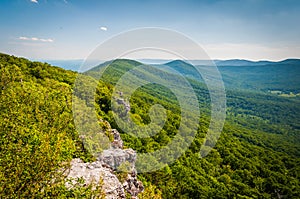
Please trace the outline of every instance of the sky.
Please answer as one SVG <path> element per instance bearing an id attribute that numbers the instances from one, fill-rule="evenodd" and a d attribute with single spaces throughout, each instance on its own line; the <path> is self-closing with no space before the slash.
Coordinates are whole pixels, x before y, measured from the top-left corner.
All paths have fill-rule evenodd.
<path id="1" fill-rule="evenodd" d="M 296 0 L 203 0 L 165 1 L 159 0 L 27 0 L 0 0 L 0 52 L 6 53 L 33 59 L 53 59 L 57 60 L 78 59 L 85 59 L 98 45 L 119 34 L 133 29 L 147 27 L 155 27 L 173 30 L 185 35 L 200 45 L 211 59 L 238 59 L 261 60 L 282 60 L 288 58 L 300 58 L 300 1 Z M 164 54 L 157 57 L 152 58 L 164 58 Z"/>

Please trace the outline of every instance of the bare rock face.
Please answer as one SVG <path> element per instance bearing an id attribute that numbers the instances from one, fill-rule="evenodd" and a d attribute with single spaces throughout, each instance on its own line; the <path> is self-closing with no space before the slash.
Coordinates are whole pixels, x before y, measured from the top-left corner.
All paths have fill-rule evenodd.
<path id="1" fill-rule="evenodd" d="M 73 159 L 71 162 L 71 166 L 70 171 L 67 178 L 72 179 L 83 178 L 86 185 L 90 184 L 93 182 L 97 184 L 99 183 L 101 178 L 103 181 L 103 189 L 106 194 L 106 199 L 114 199 L 125 198 L 125 192 L 129 193 L 132 198 L 138 198 L 137 195 L 144 190 L 142 182 L 138 181 L 135 166 L 136 156 L 136 152 L 132 149 L 123 149 L 123 142 L 118 131 L 116 129 L 112 129 L 111 132 L 114 138 L 114 140 L 111 148 L 103 151 L 101 155 L 97 159 L 97 161 L 90 163 L 84 163 L 79 159 Z M 127 177 L 124 182 L 120 182 L 115 173 L 122 165 L 126 165 L 128 170 Z M 67 186 L 71 188 L 71 185 L 67 184 Z"/>
<path id="2" fill-rule="evenodd" d="M 124 189 L 133 197 L 131 198 L 138 198 L 137 195 L 144 190 L 144 186 L 143 186 L 142 182 L 137 180 L 136 171 L 134 170 L 133 172 L 127 175 L 127 178 L 123 184 Z"/>
<path id="3" fill-rule="evenodd" d="M 132 169 L 130 170 L 134 169 L 134 167 L 136 159 L 136 152 L 132 149 L 107 149 L 109 150 L 104 150 L 101 155 L 96 159 L 101 162 L 103 162 L 101 163 L 107 167 L 111 168 L 114 170 L 118 170 L 119 166 L 123 164 L 124 163 L 128 163 L 130 164 Z"/>
<path id="4" fill-rule="evenodd" d="M 120 107 L 124 107 L 124 111 L 123 111 L 120 113 L 119 113 L 121 117 L 126 117 L 130 111 L 131 107 L 130 108 L 130 103 L 128 102 L 124 99 L 123 100 L 123 96 L 122 92 L 121 95 L 119 92 L 120 97 L 119 98 L 115 97 L 115 99 L 117 103 Z"/>
<path id="5" fill-rule="evenodd" d="M 107 167 L 111 168 L 114 170 L 118 170 L 118 167 L 125 162 L 130 164 L 132 169 L 130 170 L 134 169 L 135 165 L 136 157 L 136 152 L 132 149 L 123 149 L 123 142 L 120 136 L 120 133 L 115 129 L 111 129 L 110 133 L 114 136 L 114 140 L 112 144 L 112 148 L 105 150 L 101 153 L 97 159 L 99 161 L 104 165 Z"/>
<path id="6" fill-rule="evenodd" d="M 124 99 L 120 98 L 119 98 L 116 100 L 119 105 L 123 105 L 125 109 L 126 113 L 127 114 L 130 110 L 130 104 L 125 101 Z"/>
<path id="7" fill-rule="evenodd" d="M 101 162 L 83 163 L 82 160 L 77 158 L 78 159 L 73 159 L 71 162 L 71 166 L 70 171 L 67 178 L 72 179 L 74 179 L 72 184 L 76 184 L 76 179 L 81 178 L 85 179 L 84 180 L 86 185 L 93 183 L 98 184 L 100 183 L 100 179 L 104 180 L 103 181 L 103 187 L 102 187 L 105 192 L 106 196 L 107 199 L 126 198 L 123 186 L 110 168 L 103 167 Z M 67 187 L 72 187 L 72 185 L 68 184 L 67 183 Z"/>

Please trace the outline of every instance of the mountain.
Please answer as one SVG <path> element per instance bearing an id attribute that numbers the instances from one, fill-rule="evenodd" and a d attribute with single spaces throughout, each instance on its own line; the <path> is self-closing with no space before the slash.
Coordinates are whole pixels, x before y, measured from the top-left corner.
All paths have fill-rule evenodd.
<path id="1" fill-rule="evenodd" d="M 199 151 L 205 137 L 207 128 L 209 124 L 209 93 L 203 83 L 196 81 L 193 77 L 195 71 L 193 66 L 180 60 L 175 60 L 162 65 L 149 65 L 148 69 L 142 71 L 141 77 L 150 72 L 157 74 L 157 70 L 161 76 L 175 73 L 165 66 L 169 67 L 184 75 L 193 87 L 199 100 L 201 114 L 199 131 L 194 141 L 186 152 L 175 162 L 155 172 L 141 173 L 141 178 L 156 185 L 162 192 L 163 198 L 197 198 L 201 195 L 205 198 L 220 196 L 227 198 L 242 197 L 274 197 L 285 195 L 290 197 L 299 196 L 299 190 L 292 188 L 288 188 L 288 182 L 295 181 L 299 187 L 299 179 L 295 172 L 282 172 L 278 167 L 286 169 L 290 166 L 283 160 L 287 158 L 295 170 L 299 169 L 299 151 L 300 136 L 298 119 L 300 112 L 300 103 L 298 99 L 290 98 L 285 98 L 267 93 L 260 92 L 256 89 L 239 89 L 246 87 L 233 86 L 238 82 L 238 78 L 227 77 L 228 84 L 232 84 L 231 89 L 226 89 L 227 101 L 227 117 L 223 132 L 215 148 L 207 157 L 199 159 Z M 180 125 L 180 107 L 175 96 L 164 85 L 150 84 L 136 90 L 129 98 L 131 116 L 136 123 L 142 126 L 150 123 L 149 110 L 152 105 L 159 104 L 166 108 L 169 115 L 162 130 L 152 137 L 140 138 L 135 135 L 143 134 L 140 127 L 134 125 L 128 130 L 123 130 L 115 122 L 114 116 L 109 116 L 109 111 L 100 114 L 106 116 L 113 127 L 119 130 L 126 146 L 133 148 L 139 153 L 147 153 L 166 147 L 164 154 L 172 154 L 172 150 L 167 145 L 173 138 L 176 131 L 175 127 Z M 109 64 L 100 66 L 86 73 L 94 76 L 98 72 L 105 70 L 101 80 L 114 86 L 119 79 L 129 71 L 141 64 L 127 60 L 115 60 Z M 234 67 L 221 66 L 228 69 L 230 75 L 245 74 L 242 79 L 251 74 L 260 76 L 260 69 L 264 73 L 272 68 L 262 69 L 266 66 L 258 66 L 247 73 L 248 66 Z M 100 107 L 107 107 L 112 102 L 100 99 Z M 237 73 L 233 73 L 234 68 L 243 68 Z M 289 66 L 294 73 L 296 66 Z M 157 164 L 154 157 L 151 164 Z M 163 161 L 171 157 L 161 157 Z M 278 192 L 277 185 L 283 188 Z M 281 68 L 282 65 L 271 66 Z M 179 140 L 189 140 L 189 138 L 183 138 Z M 146 164 L 138 160 L 138 164 Z M 265 183 L 259 184 L 258 179 Z M 190 124 L 184 127 L 189 129 Z M 285 75 L 290 75 L 288 71 Z M 283 82 L 284 86 L 288 84 Z M 282 165 L 277 167 L 273 165 Z"/>
<path id="2" fill-rule="evenodd" d="M 107 150 L 100 161 L 93 157 L 89 148 L 89 143 L 98 150 L 103 150 L 104 145 L 99 146 L 99 139 L 94 139 L 93 132 L 89 135 L 95 140 L 83 139 L 84 135 L 80 134 L 74 123 L 76 117 L 82 118 L 89 108 L 86 102 L 86 96 L 74 96 L 72 91 L 83 89 L 83 91 L 89 87 L 88 83 L 96 80 L 86 77 L 83 86 L 74 88 L 75 81 L 79 74 L 75 72 L 52 66 L 46 63 L 32 62 L 26 59 L 0 53 L 0 94 L 0 161 L 0 198 L 102 198 L 106 197 L 121 198 L 136 196 L 144 189 L 142 184 L 137 178 L 136 172 L 129 170 L 121 174 L 116 172 L 116 166 L 121 167 L 126 160 L 131 161 L 130 165 L 134 167 L 135 153 L 132 149 L 127 148 L 123 150 L 123 142 L 115 129 L 111 129 L 107 121 L 100 120 L 99 124 L 105 126 L 107 132 L 111 133 L 110 137 L 114 137 L 113 141 L 119 153 L 116 157 L 111 151 Z M 149 195 L 155 197 L 160 197 L 156 194 L 155 185 L 147 188 L 138 196 Z M 80 104 L 82 112 L 73 112 L 72 105 Z M 105 84 L 97 89 L 106 89 Z"/>
<path id="3" fill-rule="evenodd" d="M 281 64 L 285 64 L 298 65 L 300 68 L 300 59 L 288 59 L 284 60 L 276 63 Z"/>
<path id="4" fill-rule="evenodd" d="M 77 171 L 86 170 L 82 175 L 90 178 L 90 171 L 106 170 L 107 175 L 111 175 L 111 171 L 107 166 L 99 167 L 94 155 L 106 150 L 100 139 L 99 128 L 107 135 L 113 146 L 124 145 L 124 151 L 132 151 L 128 148 L 136 150 L 136 168 L 148 168 L 158 164 L 161 169 L 140 173 L 130 172 L 127 162 L 120 165 L 114 156 L 110 156 L 110 148 L 106 153 L 104 162 L 120 166 L 120 170 L 112 176 L 105 176 L 105 187 L 110 188 L 115 187 L 119 190 L 126 185 L 129 191 L 137 191 L 132 185 L 140 187 L 139 179 L 146 189 L 141 193 L 140 198 L 278 198 L 300 198 L 300 190 L 299 168 L 300 162 L 300 125 L 298 121 L 300 116 L 300 102 L 298 98 L 289 98 L 251 89 L 239 89 L 234 86 L 230 89 L 226 89 L 227 101 L 226 119 L 223 130 L 216 144 L 207 156 L 199 158 L 201 146 L 209 147 L 207 132 L 211 121 L 209 92 L 204 84 L 192 78 L 187 78 L 197 97 L 201 114 L 188 114 L 188 120 L 182 117 L 182 108 L 176 97 L 182 95 L 187 103 L 190 96 L 185 95 L 185 89 L 179 93 L 174 93 L 165 85 L 150 83 L 134 90 L 132 86 L 112 97 L 116 83 L 127 73 L 140 66 L 140 62 L 122 59 L 104 63 L 84 73 L 78 73 L 38 62 L 34 62 L 0 53 L 0 111 L 0 198 L 26 198 L 30 197 L 41 198 L 92 198 L 104 196 L 101 183 L 94 189 L 81 179 L 74 185 L 74 189 L 68 189 L 65 178 L 59 171 L 68 171 L 70 162 L 73 170 L 70 177 L 77 176 Z M 264 66 L 257 66 L 250 72 L 248 66 L 235 67 L 223 66 L 231 76 L 233 84 L 239 82 L 236 75 L 243 74 L 241 80 L 250 75 L 255 76 L 270 70 L 285 68 L 285 75 L 294 78 L 293 74 L 298 66 L 292 60 L 287 63 L 270 64 L 271 69 Z M 156 75 L 163 78 L 169 78 L 171 70 L 163 70 L 164 65 L 144 66 L 145 70 L 138 70 L 137 76 L 142 80 L 145 75 Z M 166 65 L 190 76 L 193 71 L 190 64 L 177 60 Z M 151 108 L 158 104 L 166 110 L 165 118 Z M 159 121 L 163 121 L 163 126 L 151 125 L 155 132 L 145 131 L 147 125 Z M 128 176 L 130 182 L 109 186 L 108 181 L 123 182 Z M 127 128 L 123 128 L 130 120 L 118 121 L 122 116 L 135 122 Z M 89 122 L 90 115 L 95 115 L 97 126 Z M 135 159 L 125 154 L 125 158 L 118 156 L 117 160 Z M 288 83 L 280 82 L 272 82 L 271 86 L 283 84 L 285 88 Z M 124 97 L 127 90 L 132 91 L 131 97 Z M 186 130 L 186 134 L 179 134 L 179 128 Z M 234 74 L 234 68 L 244 68 Z M 197 129 L 194 136 L 190 133 L 193 129 Z M 148 159 L 142 159 L 143 155 L 150 155 Z M 73 106 L 79 107 L 79 111 L 74 111 Z M 295 91 L 300 86 L 295 84 Z M 76 128 L 77 121 L 81 126 Z M 99 73 L 102 81 L 98 81 Z M 196 116 L 196 123 L 192 123 Z M 78 134 L 82 131 L 86 134 Z"/>
<path id="5" fill-rule="evenodd" d="M 168 66 L 175 70 L 179 73 L 186 76 L 187 77 L 198 77 L 194 75 L 198 73 L 197 72 L 194 67 L 194 66 L 188 63 L 181 60 L 175 60 L 170 62 L 163 64 L 165 65 L 160 65 L 161 68 L 165 67 L 163 66 Z"/>
<path id="6" fill-rule="evenodd" d="M 233 59 L 229 60 L 214 60 L 215 64 L 218 66 L 259 66 L 268 65 L 273 64 L 271 65 L 278 64 L 287 64 L 300 65 L 300 59 L 288 59 L 280 61 L 252 61 L 240 59 Z"/>
<path id="7" fill-rule="evenodd" d="M 245 89 L 255 91 L 267 92 L 276 91 L 287 94 L 292 93 L 296 94 L 300 93 L 300 60 L 296 59 L 288 59 L 278 62 L 274 62 L 264 61 L 254 62 L 246 60 L 234 60 L 220 61 L 216 62 L 218 68 L 225 84 L 226 89 Z M 176 60 L 167 63 L 163 65 L 157 65 L 158 68 L 164 68 L 164 65 L 170 67 L 178 72 L 188 78 L 192 78 L 198 81 L 203 82 L 203 80 L 194 66 L 190 64 L 180 60 Z M 210 66 L 200 65 L 195 65 L 200 72 L 210 68 Z"/>
<path id="8" fill-rule="evenodd" d="M 215 62 L 217 66 L 251 66 L 249 65 L 254 66 L 259 66 L 275 63 L 277 62 L 263 61 L 252 61 L 240 59 L 233 59 L 231 60 L 216 60 Z"/>
<path id="9" fill-rule="evenodd" d="M 265 65 L 256 65 L 234 66 L 220 66 L 218 67 L 223 77 L 225 84 L 228 88 L 238 89 L 246 89 L 257 90 L 265 92 L 272 91 L 280 91 L 285 93 L 289 93 L 291 92 L 296 93 L 300 93 L 300 87 L 299 89 L 300 81 L 300 60 L 285 60 L 285 61 L 273 63 L 269 63 Z"/>

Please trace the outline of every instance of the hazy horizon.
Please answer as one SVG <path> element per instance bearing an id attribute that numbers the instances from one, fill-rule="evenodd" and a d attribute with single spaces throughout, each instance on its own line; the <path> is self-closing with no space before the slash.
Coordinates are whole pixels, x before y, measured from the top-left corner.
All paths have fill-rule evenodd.
<path id="1" fill-rule="evenodd" d="M 300 56 L 299 58 L 292 57 L 288 57 L 288 58 L 277 60 L 261 59 L 257 60 L 245 59 L 238 58 L 222 59 L 210 59 L 212 60 L 199 59 L 187 60 L 190 61 L 228 61 L 235 60 L 244 61 L 257 62 L 261 62 L 265 61 L 270 62 L 279 62 L 287 60 L 294 59 L 300 60 Z M 120 59 L 127 59 L 139 61 L 141 62 L 146 61 L 168 61 L 181 60 L 185 61 L 182 59 L 169 59 L 151 58 L 152 59 L 146 58 L 133 58 L 128 57 Z M 86 60 L 84 58 L 72 59 L 33 59 L 25 57 L 23 57 L 32 61 L 41 61 L 39 62 L 48 61 L 80 61 L 82 62 Z M 110 60 L 95 60 L 98 61 L 103 61 L 101 62 L 112 61 Z M 16 56 L 18 55 L 13 55 Z"/>

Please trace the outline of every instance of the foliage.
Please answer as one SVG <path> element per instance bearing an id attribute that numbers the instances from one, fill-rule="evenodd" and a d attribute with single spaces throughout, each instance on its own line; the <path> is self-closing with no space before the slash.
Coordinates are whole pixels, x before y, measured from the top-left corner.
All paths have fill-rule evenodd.
<path id="1" fill-rule="evenodd" d="M 285 60 L 285 61 L 274 63 L 266 63 L 263 65 L 256 65 L 253 63 L 248 65 L 242 66 L 233 66 L 235 65 L 220 66 L 218 67 L 223 77 L 226 86 L 235 89 L 259 90 L 264 92 L 271 91 L 281 91 L 284 93 L 291 93 L 289 92 L 300 93 L 299 83 L 300 85 L 300 69 L 299 71 L 300 61 L 298 60 Z"/>
<path id="2" fill-rule="evenodd" d="M 299 129 L 297 119 L 300 115 L 298 99 L 284 99 L 277 96 L 251 91 L 231 90 L 227 91 L 228 117 L 225 124 L 223 132 L 215 148 L 204 158 L 199 158 L 199 151 L 205 137 L 209 121 L 209 104 L 207 88 L 200 82 L 190 79 L 191 83 L 198 95 L 202 115 L 197 135 L 189 148 L 175 163 L 155 172 L 139 174 L 145 184 L 150 183 L 161 189 L 163 198 L 273 198 L 277 197 L 296 198 L 300 195 L 299 173 L 300 169 L 299 148 Z M 146 124 L 150 123 L 148 112 L 151 106 L 155 104 L 160 104 L 167 109 L 168 118 L 162 130 L 152 137 L 146 138 L 138 138 L 130 135 L 130 132 L 123 132 L 119 129 L 126 146 L 130 147 L 142 153 L 155 151 L 169 143 L 177 131 L 180 122 L 179 107 L 173 94 L 167 89 L 158 85 L 148 85 L 135 91 L 130 100 L 131 109 L 130 113 L 133 120 L 139 124 Z M 105 91 L 107 97 L 111 96 L 112 87 L 118 79 L 113 75 L 117 73 L 119 77 L 129 69 L 128 60 L 122 68 L 123 60 L 116 60 L 110 64 L 103 73 L 102 80 L 108 83 L 109 89 Z M 119 128 L 108 110 L 106 116 L 113 128 Z M 98 104 L 99 107 L 108 105 Z M 131 68 L 136 67 L 132 64 Z"/>
<path id="3" fill-rule="evenodd" d="M 151 185 L 147 186 L 143 192 L 138 195 L 139 199 L 162 199 L 161 192 L 155 185 Z"/>
<path id="4" fill-rule="evenodd" d="M 68 162 L 75 157 L 80 157 L 86 161 L 93 160 L 93 156 L 88 152 L 90 146 L 100 151 L 104 146 L 97 145 L 92 137 L 84 146 L 78 135 L 73 120 L 72 103 L 80 102 L 82 111 L 77 114 L 85 114 L 84 110 L 95 108 L 100 125 L 105 131 L 110 129 L 108 121 L 113 128 L 117 128 L 120 132 L 125 145 L 134 149 L 141 153 L 154 151 L 167 145 L 174 137 L 181 121 L 180 108 L 175 96 L 171 91 L 160 85 L 150 84 L 136 90 L 129 100 L 131 106 L 130 115 L 136 123 L 143 125 L 151 122 L 148 114 L 150 107 L 156 104 L 160 104 L 166 109 L 167 119 L 162 129 L 152 137 L 144 138 L 138 138 L 121 130 L 116 124 L 111 109 L 111 98 L 115 83 L 124 73 L 141 64 L 131 60 L 118 60 L 110 63 L 102 75 L 102 81 L 98 82 L 99 75 L 98 71 L 103 69 L 108 63 L 93 69 L 82 75 L 82 86 L 74 88 L 74 82 L 78 74 L 45 64 L 11 56 L 0 54 L 0 111 L 0 198 L 94 198 L 97 194 L 102 197 L 100 188 L 93 191 L 92 187 L 75 186 L 73 190 L 67 189 L 63 173 L 69 167 Z M 227 90 L 227 117 L 223 131 L 214 149 L 205 158 L 199 158 L 199 150 L 205 138 L 210 119 L 209 105 L 210 101 L 208 91 L 204 84 L 191 78 L 187 71 L 186 75 L 198 96 L 201 113 L 198 130 L 195 139 L 184 154 L 172 164 L 154 172 L 137 175 L 146 187 L 144 192 L 138 196 L 142 198 L 300 198 L 300 183 L 299 124 L 298 120 L 300 112 L 298 98 L 285 98 L 267 93 L 237 89 Z M 97 84 L 95 99 L 90 97 L 93 91 L 85 88 Z M 273 88 L 279 88 L 283 90 L 287 83 L 274 83 Z M 298 85 L 293 84 L 285 90 L 299 91 Z M 72 91 L 80 91 L 82 95 L 72 99 Z M 261 80 L 257 80 L 262 90 L 269 87 L 265 87 Z M 98 126 L 89 126 L 88 128 L 92 133 Z M 185 128 L 190 128 L 187 121 Z M 83 124 L 83 128 L 89 125 Z"/>
<path id="5" fill-rule="evenodd" d="M 97 183 L 96 185 L 94 181 L 88 185 L 85 185 L 85 182 L 83 178 L 78 178 L 76 179 L 68 179 L 67 182 L 71 188 L 66 189 L 64 195 L 65 198 L 70 198 L 83 199 L 87 198 L 96 199 L 105 199 L 105 194 L 102 188 L 103 184 L 103 180 L 101 178 L 98 184 Z"/>
<path id="6" fill-rule="evenodd" d="M 79 139 L 74 126 L 72 112 L 72 84 L 76 77 L 76 73 L 38 62 L 31 62 L 26 59 L 0 54 L 0 75 L 1 79 L 0 84 L 1 91 L 0 102 L 0 198 L 43 198 L 64 197 L 68 191 L 65 187 L 64 180 L 64 173 L 69 167 L 68 162 L 74 157 L 79 157 L 88 160 L 90 156 L 85 151 L 82 144 Z M 84 194 L 87 189 L 80 192 Z"/>

